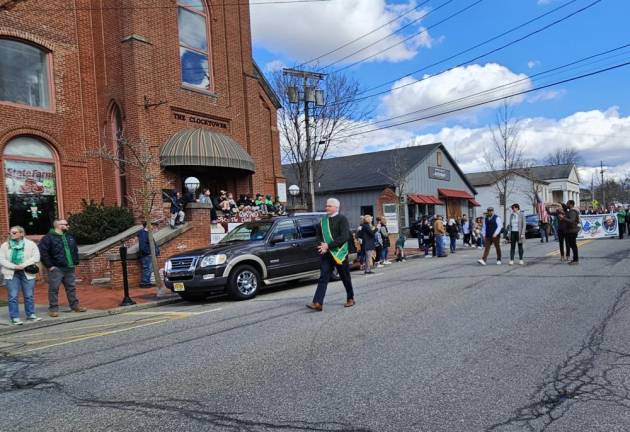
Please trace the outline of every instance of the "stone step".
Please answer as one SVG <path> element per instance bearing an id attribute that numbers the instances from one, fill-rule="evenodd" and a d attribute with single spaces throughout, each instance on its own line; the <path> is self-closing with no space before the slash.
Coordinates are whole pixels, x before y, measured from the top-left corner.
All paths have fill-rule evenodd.
<path id="1" fill-rule="evenodd" d="M 96 278 L 92 279 L 90 284 L 93 285 L 101 286 L 104 285 L 109 285 L 111 282 L 111 277 L 103 277 L 99 278 Z"/>

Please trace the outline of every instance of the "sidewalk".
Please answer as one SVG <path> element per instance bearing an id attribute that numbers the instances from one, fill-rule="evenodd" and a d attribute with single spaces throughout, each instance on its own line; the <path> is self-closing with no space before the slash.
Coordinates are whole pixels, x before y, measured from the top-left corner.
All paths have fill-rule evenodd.
<path id="1" fill-rule="evenodd" d="M 123 296 L 123 287 L 105 287 L 86 285 L 77 285 L 77 296 L 82 306 L 89 310 L 83 313 L 77 313 L 70 310 L 63 287 L 60 287 L 59 300 L 59 317 L 53 319 L 47 315 L 48 307 L 48 286 L 44 283 L 38 283 L 35 288 L 36 313 L 42 320 L 38 322 L 15 326 L 9 324 L 6 287 L 0 287 L 0 334 L 5 334 L 69 322 L 99 317 L 113 314 L 122 313 L 128 310 L 148 308 L 176 302 L 180 300 L 179 296 L 168 291 L 167 296 L 156 297 L 157 288 L 130 288 L 130 296 L 137 304 L 132 306 L 120 307 Z M 20 306 L 20 318 L 25 321 L 23 301 L 21 293 L 19 298 Z"/>

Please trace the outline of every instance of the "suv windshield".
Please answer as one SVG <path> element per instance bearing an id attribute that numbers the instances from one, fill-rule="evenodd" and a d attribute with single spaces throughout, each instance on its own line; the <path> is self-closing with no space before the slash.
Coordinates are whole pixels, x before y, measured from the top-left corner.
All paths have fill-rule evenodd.
<path id="1" fill-rule="evenodd" d="M 232 241 L 254 241 L 263 240 L 271 228 L 273 224 L 272 222 L 248 222 L 240 225 L 228 233 L 220 242 L 221 243 Z"/>

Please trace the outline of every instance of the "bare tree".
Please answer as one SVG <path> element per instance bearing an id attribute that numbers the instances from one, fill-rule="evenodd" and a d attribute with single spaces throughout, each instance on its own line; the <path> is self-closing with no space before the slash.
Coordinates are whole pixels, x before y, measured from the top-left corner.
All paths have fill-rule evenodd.
<path id="1" fill-rule="evenodd" d="M 127 177 L 137 180 L 128 182 L 128 188 L 127 201 L 134 212 L 151 227 L 152 213 L 155 207 L 156 202 L 161 203 L 160 191 L 157 187 L 161 180 L 161 172 L 159 160 L 159 156 L 153 153 L 148 143 L 143 140 L 133 141 L 127 139 L 121 130 L 117 138 L 117 149 L 110 148 L 106 143 L 95 149 L 87 152 L 87 156 L 110 162 L 121 172 L 125 173 Z M 157 295 L 160 296 L 166 294 L 166 289 L 160 276 L 157 259 L 153 232 L 149 228 L 148 233 L 154 278 L 158 286 Z M 105 138 L 104 143 L 109 142 Z"/>
<path id="2" fill-rule="evenodd" d="M 383 176 L 391 182 L 390 184 L 394 189 L 397 199 L 397 214 L 399 229 L 399 234 L 405 225 L 405 207 L 407 190 L 406 190 L 408 175 L 408 168 L 403 159 L 403 151 L 398 149 L 391 152 L 389 163 L 384 170 L 383 168 L 377 168 L 377 173 Z"/>
<path id="3" fill-rule="evenodd" d="M 356 101 L 361 90 L 358 81 L 351 76 L 337 73 L 329 75 L 320 84 L 325 93 L 325 102 L 323 106 L 315 106 L 310 108 L 308 125 L 305 124 L 304 107 L 302 103 L 290 103 L 288 96 L 289 87 L 303 88 L 303 79 L 281 74 L 278 70 L 272 77 L 273 86 L 281 101 L 282 107 L 278 114 L 278 126 L 281 137 L 281 149 L 284 162 L 291 164 L 301 192 L 302 202 L 309 193 L 308 188 L 307 168 L 309 159 L 312 163 L 315 184 L 320 176 L 318 168 L 318 162 L 325 158 L 351 127 L 355 126 L 355 122 L 360 122 L 368 118 L 373 110 L 372 105 Z M 309 154 L 306 143 L 306 127 L 309 128 L 311 145 Z M 315 86 L 315 81 L 308 84 Z"/>
<path id="4" fill-rule="evenodd" d="M 559 148 L 547 154 L 544 160 L 545 165 L 563 165 L 568 164 L 579 165 L 583 162 L 583 158 L 575 147 L 569 146 L 568 145 L 561 148 Z"/>
<path id="5" fill-rule="evenodd" d="M 514 117 L 514 111 L 511 107 L 508 99 L 504 99 L 502 106 L 497 110 L 495 124 L 490 127 L 493 140 L 493 145 L 485 154 L 487 164 L 494 178 L 494 184 L 498 194 L 501 206 L 503 207 L 503 221 L 505 221 L 507 214 L 507 201 L 514 188 L 514 178 L 518 169 L 522 167 L 523 163 L 523 150 L 519 141 L 520 127 L 520 121 Z"/>

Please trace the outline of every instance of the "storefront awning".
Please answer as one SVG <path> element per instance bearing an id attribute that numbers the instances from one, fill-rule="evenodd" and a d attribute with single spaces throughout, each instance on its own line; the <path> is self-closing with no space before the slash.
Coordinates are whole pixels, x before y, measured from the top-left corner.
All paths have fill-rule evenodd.
<path id="1" fill-rule="evenodd" d="M 233 139 L 223 134 L 200 128 L 190 128 L 177 131 L 162 147 L 160 153 L 160 162 L 162 167 L 177 166 L 202 166 L 232 168 L 255 172 L 255 163 L 249 154 Z"/>
<path id="2" fill-rule="evenodd" d="M 459 199 L 474 200 L 474 196 L 467 192 L 462 190 L 451 189 L 447 189 L 439 188 L 438 193 L 441 197 Z"/>
<path id="3" fill-rule="evenodd" d="M 470 199 L 468 200 L 470 204 L 471 204 L 475 207 L 479 207 L 482 205 L 479 202 L 474 199 Z"/>
<path id="4" fill-rule="evenodd" d="M 443 205 L 443 202 L 437 198 L 431 195 L 425 195 L 413 193 L 407 194 L 408 201 L 417 204 L 424 204 Z"/>

